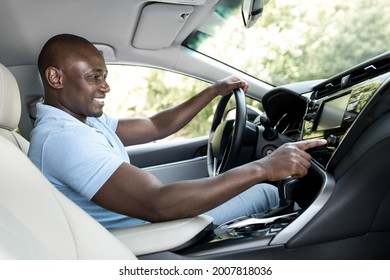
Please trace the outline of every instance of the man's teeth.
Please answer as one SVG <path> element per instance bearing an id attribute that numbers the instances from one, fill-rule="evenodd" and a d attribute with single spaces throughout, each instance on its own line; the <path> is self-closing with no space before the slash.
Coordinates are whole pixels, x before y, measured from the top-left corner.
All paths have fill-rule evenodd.
<path id="1" fill-rule="evenodd" d="M 93 99 L 100 103 L 104 103 L 104 98 L 95 98 Z"/>

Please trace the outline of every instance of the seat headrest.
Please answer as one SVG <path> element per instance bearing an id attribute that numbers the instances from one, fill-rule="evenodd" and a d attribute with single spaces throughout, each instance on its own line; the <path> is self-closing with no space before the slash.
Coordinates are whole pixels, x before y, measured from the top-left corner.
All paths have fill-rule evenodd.
<path id="1" fill-rule="evenodd" d="M 0 64 L 0 128 L 4 128 L 12 131 L 17 128 L 20 120 L 21 110 L 21 104 L 19 88 L 16 80 L 12 73 L 7 69 L 4 65 Z"/>

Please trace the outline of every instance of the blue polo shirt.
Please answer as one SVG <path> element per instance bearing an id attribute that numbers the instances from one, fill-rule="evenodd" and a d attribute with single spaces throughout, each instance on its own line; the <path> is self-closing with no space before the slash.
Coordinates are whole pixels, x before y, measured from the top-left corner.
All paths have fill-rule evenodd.
<path id="1" fill-rule="evenodd" d="M 100 223 L 107 228 L 114 228 L 131 226 L 146 222 L 141 220 L 116 213 L 101 207 L 92 202 L 91 199 L 102 186 L 123 162 L 130 163 L 128 155 L 122 143 L 115 133 L 118 123 L 118 119 L 112 118 L 104 114 L 99 118 L 87 117 L 86 125 L 64 111 L 48 105 L 37 104 L 37 117 L 34 128 L 31 134 L 30 146 L 28 156 L 53 185 L 87 212 Z"/>

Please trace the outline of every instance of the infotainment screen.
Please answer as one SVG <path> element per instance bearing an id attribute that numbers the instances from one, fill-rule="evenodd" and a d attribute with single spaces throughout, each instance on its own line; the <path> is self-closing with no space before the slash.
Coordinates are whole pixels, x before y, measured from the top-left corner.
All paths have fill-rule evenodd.
<path id="1" fill-rule="evenodd" d="M 324 102 L 316 130 L 320 131 L 337 128 L 341 126 L 346 110 L 350 98 L 350 94 L 328 101 Z"/>

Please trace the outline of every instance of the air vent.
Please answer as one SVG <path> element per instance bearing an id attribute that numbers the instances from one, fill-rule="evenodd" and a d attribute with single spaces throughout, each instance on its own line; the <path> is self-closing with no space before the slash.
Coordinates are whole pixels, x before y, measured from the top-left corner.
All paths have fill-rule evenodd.
<path id="1" fill-rule="evenodd" d="M 341 88 L 341 79 L 336 79 L 332 80 L 329 80 L 322 86 L 318 88 L 315 94 L 316 98 L 319 98 L 330 94 L 331 93 L 335 92 Z"/>
<path id="2" fill-rule="evenodd" d="M 365 67 L 359 71 L 357 71 L 351 74 L 350 84 L 356 84 L 369 78 L 376 76 L 385 72 L 390 71 L 390 58 L 387 58 L 380 61 L 375 62 L 372 64 Z"/>
<path id="3" fill-rule="evenodd" d="M 318 85 L 313 89 L 315 90 L 314 97 L 317 99 L 328 95 L 341 89 L 358 83 L 386 72 L 390 70 L 390 51 L 356 66 L 333 77 Z"/>

